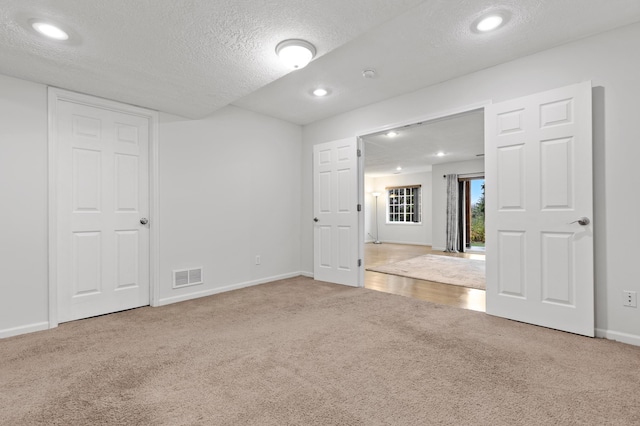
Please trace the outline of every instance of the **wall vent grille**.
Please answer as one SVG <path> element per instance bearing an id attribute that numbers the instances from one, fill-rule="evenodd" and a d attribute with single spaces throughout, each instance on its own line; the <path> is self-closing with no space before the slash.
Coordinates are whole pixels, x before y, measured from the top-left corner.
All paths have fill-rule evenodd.
<path id="1" fill-rule="evenodd" d="M 196 285 L 203 284 L 204 281 L 203 276 L 203 270 L 202 266 L 197 268 L 185 269 L 177 270 L 173 270 L 173 288 L 179 288 Z"/>

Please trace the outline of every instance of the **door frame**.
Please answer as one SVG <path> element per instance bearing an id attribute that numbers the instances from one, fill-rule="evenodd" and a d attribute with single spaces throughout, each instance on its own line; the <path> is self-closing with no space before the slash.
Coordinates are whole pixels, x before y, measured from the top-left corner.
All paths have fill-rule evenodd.
<path id="1" fill-rule="evenodd" d="M 365 180 L 364 171 L 365 173 L 364 160 L 366 155 L 364 142 L 362 138 L 372 134 L 379 133 L 406 126 L 414 125 L 447 118 L 454 115 L 462 114 L 478 110 L 485 110 L 487 106 L 492 104 L 493 100 L 483 100 L 483 101 L 433 113 L 379 126 L 362 131 L 357 132 L 358 148 L 362 154 L 358 159 L 358 202 L 364 207 L 364 201 L 365 191 L 364 184 Z M 364 214 L 359 214 L 359 230 L 360 238 L 358 246 L 358 258 L 364 260 L 364 237 L 365 233 L 364 224 Z M 359 287 L 364 287 L 365 283 L 364 276 L 365 269 L 364 264 L 360 271 Z"/>
<path id="2" fill-rule="evenodd" d="M 149 216 L 151 225 L 149 236 L 149 268 L 150 306 L 158 306 L 159 302 L 159 201 L 158 156 L 158 112 L 143 108 L 49 86 L 47 91 L 48 97 L 48 266 L 49 312 L 48 317 L 50 329 L 58 326 L 58 299 L 57 262 L 58 256 L 57 247 L 58 227 L 57 204 L 58 200 L 57 187 L 58 158 L 57 123 L 58 112 L 57 107 L 59 101 L 67 101 L 83 105 L 140 116 L 149 119 Z"/>

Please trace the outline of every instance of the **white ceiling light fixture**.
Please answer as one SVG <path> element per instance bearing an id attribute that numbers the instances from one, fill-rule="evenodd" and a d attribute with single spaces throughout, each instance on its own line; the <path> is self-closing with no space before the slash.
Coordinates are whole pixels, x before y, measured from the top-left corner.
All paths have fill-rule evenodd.
<path id="1" fill-rule="evenodd" d="M 395 131 L 390 131 L 386 133 L 386 136 L 392 138 L 397 137 L 399 133 Z"/>
<path id="2" fill-rule="evenodd" d="M 399 166 L 395 169 L 398 171 L 401 171 L 402 169 L 403 168 Z"/>
<path id="3" fill-rule="evenodd" d="M 315 57 L 316 51 L 315 47 L 310 43 L 304 40 L 295 39 L 291 39 L 280 42 L 276 47 L 276 53 L 285 65 L 292 69 L 299 69 L 304 67 Z"/>
<path id="4" fill-rule="evenodd" d="M 440 151 L 441 152 L 437 152 L 436 156 L 441 157 L 445 156 L 445 153 Z"/>
<path id="5" fill-rule="evenodd" d="M 312 92 L 314 96 L 319 97 L 323 97 L 327 95 L 328 95 L 329 91 L 327 89 L 323 88 L 317 88 Z"/>
<path id="6" fill-rule="evenodd" d="M 69 34 L 57 26 L 50 23 L 45 22 L 41 21 L 32 21 L 31 24 L 32 28 L 39 33 L 49 38 L 60 41 L 65 41 L 69 39 Z"/>
<path id="7" fill-rule="evenodd" d="M 504 21 L 504 19 L 501 15 L 497 14 L 491 14 L 479 20 L 475 26 L 475 29 L 480 32 L 488 32 L 496 29 L 502 25 Z"/>

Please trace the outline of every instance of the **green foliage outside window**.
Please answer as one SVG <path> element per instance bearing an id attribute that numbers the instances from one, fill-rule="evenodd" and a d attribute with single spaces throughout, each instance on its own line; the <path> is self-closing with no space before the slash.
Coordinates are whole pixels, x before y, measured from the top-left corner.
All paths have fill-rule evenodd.
<path id="1" fill-rule="evenodd" d="M 482 193 L 478 200 L 472 207 L 471 239 L 472 244 L 475 243 L 480 243 L 484 244 L 485 240 L 485 185 L 481 185 Z"/>

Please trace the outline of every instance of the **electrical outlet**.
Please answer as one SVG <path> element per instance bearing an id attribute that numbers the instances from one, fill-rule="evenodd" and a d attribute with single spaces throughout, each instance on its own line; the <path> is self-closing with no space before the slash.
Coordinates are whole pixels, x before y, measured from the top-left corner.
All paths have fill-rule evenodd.
<path id="1" fill-rule="evenodd" d="M 256 255 L 255 260 L 255 265 L 261 265 L 261 257 L 260 255 Z"/>
<path id="2" fill-rule="evenodd" d="M 624 306 L 633 307 L 637 307 L 637 293 L 634 291 L 623 291 L 623 304 Z"/>

